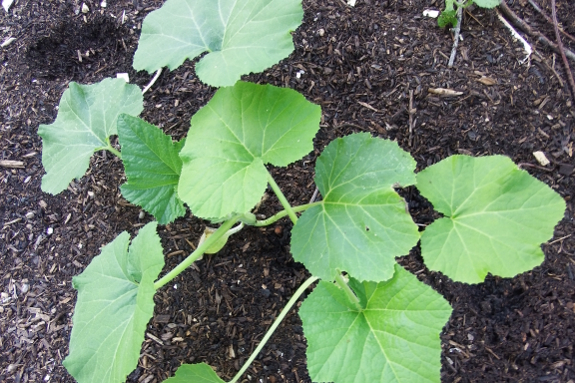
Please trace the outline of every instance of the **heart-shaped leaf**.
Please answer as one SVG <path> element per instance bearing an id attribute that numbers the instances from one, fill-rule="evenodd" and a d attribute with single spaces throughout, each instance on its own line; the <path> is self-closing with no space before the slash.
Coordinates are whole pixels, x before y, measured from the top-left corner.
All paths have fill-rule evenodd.
<path id="1" fill-rule="evenodd" d="M 178 191 L 179 196 L 191 209 L 194 214 L 203 218 L 221 218 L 233 213 L 245 213 L 252 209 L 260 200 L 266 188 L 269 173 L 264 165 L 268 163 L 277 166 L 283 166 L 300 159 L 313 149 L 313 138 L 318 130 L 321 113 L 320 107 L 309 102 L 301 94 L 289 89 L 243 82 L 238 82 L 234 86 L 219 89 L 205 107 L 193 116 L 185 146 L 180 153 L 183 165 Z"/>
<path id="2" fill-rule="evenodd" d="M 406 255 L 419 239 L 418 229 L 407 212 L 405 201 L 394 191 L 393 186 L 408 186 L 415 182 L 415 161 L 394 142 L 371 137 L 368 133 L 361 133 L 334 140 L 323 152 L 316 162 L 316 184 L 323 197 L 321 205 L 310 208 L 299 219 L 292 232 L 291 248 L 295 260 L 303 263 L 312 274 L 325 280 L 333 280 L 339 270 L 348 272 L 359 280 L 384 281 L 392 276 L 396 256 Z"/>
<path id="3" fill-rule="evenodd" d="M 332 283 L 322 281 L 304 301 L 299 312 L 308 344 L 307 357 L 308 369 L 313 382 L 353 383 L 358 382 L 395 382 L 402 383 L 425 382 L 440 382 L 440 367 L 441 344 L 439 334 L 451 315 L 451 307 L 442 297 L 396 263 L 393 279 L 381 283 L 369 282 L 361 283 L 352 279 L 350 284 L 360 298 L 363 309 L 358 311 L 350 303 L 344 292 Z"/>
<path id="4" fill-rule="evenodd" d="M 152 72 L 165 66 L 174 69 L 181 65 L 187 58 L 192 59 L 205 52 L 209 53 L 199 61 L 196 67 L 197 76 L 204 82 L 215 87 L 231 86 L 243 75 L 252 72 L 259 72 L 275 64 L 290 54 L 294 48 L 291 34 L 301 23 L 303 16 L 301 0 L 253 0 L 249 1 L 227 0 L 168 0 L 161 8 L 149 14 L 144 21 L 138 48 L 134 58 L 134 69 Z"/>
<path id="5" fill-rule="evenodd" d="M 57 117 L 54 123 L 49 125 L 40 125 L 38 133 L 43 138 L 42 161 L 43 165 L 47 172 L 42 179 L 42 190 L 47 193 L 56 194 L 66 189 L 68 184 L 75 178 L 81 178 L 88 168 L 90 159 L 94 152 L 109 147 L 109 136 L 117 134 L 117 118 L 122 113 L 137 115 L 143 110 L 143 98 L 141 90 L 135 85 L 128 84 L 122 79 L 105 79 L 99 83 L 91 85 L 82 85 L 72 82 L 62 96 Z"/>
<path id="6" fill-rule="evenodd" d="M 128 374 L 136 367 L 148 322 L 153 315 L 154 305 L 153 297 L 155 293 L 154 282 L 162 269 L 164 261 L 160 240 L 156 232 L 157 222 L 151 222 L 141 229 L 128 250 L 129 234 L 124 232 L 103 248 L 100 255 L 94 258 L 82 274 L 73 278 L 73 285 L 78 291 L 78 299 L 75 307 L 70 345 L 70 353 L 63 363 L 70 374 L 80 383 L 117 383 L 124 382 Z"/>
<path id="7" fill-rule="evenodd" d="M 452 156 L 424 170 L 417 175 L 417 188 L 434 206 L 436 210 L 445 215 L 427 227 L 421 238 L 422 256 L 429 269 L 440 271 L 457 281 L 472 283 L 482 282 L 488 273 L 504 277 L 511 277 L 540 265 L 545 257 L 539 245 L 553 236 L 554 227 L 564 215 L 565 201 L 549 187 L 518 168 L 509 158 L 502 156 L 493 156 L 477 158 L 466 156 Z"/>
<path id="8" fill-rule="evenodd" d="M 178 197 L 176 191 L 179 180 L 182 164 L 179 154 L 184 141 L 174 143 L 169 135 L 165 134 L 158 128 L 138 118 L 123 114 L 118 118 L 118 131 L 119 141 L 122 147 L 122 157 L 128 182 L 121 186 L 122 195 L 129 201 L 142 207 L 156 218 L 160 224 L 166 224 L 185 214 L 185 208 L 182 201 Z"/>

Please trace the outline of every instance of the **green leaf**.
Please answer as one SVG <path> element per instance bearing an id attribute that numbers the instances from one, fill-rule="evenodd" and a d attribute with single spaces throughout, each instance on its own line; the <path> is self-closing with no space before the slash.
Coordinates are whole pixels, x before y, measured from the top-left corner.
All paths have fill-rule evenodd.
<path id="1" fill-rule="evenodd" d="M 182 201 L 178 197 L 176 191 L 180 175 L 182 164 L 179 154 L 184 141 L 173 143 L 171 137 L 165 134 L 158 128 L 138 118 L 125 115 L 121 115 L 118 120 L 118 130 L 119 140 L 122 147 L 122 157 L 128 182 L 122 185 L 121 190 L 124 197 L 129 201 L 142 207 L 156 218 L 160 224 L 166 224 L 185 214 L 185 208 Z"/>
<path id="2" fill-rule="evenodd" d="M 502 156 L 493 156 L 477 158 L 466 156 L 452 156 L 424 170 L 417 175 L 417 187 L 444 217 L 437 220 L 427 227 L 421 238 L 422 255 L 427 266 L 432 270 L 440 271 L 457 281 L 472 283 L 482 282 L 488 273 L 505 277 L 512 277 L 542 263 L 544 256 L 539 244 L 552 237 L 554 227 L 563 216 L 566 204 L 561 197 L 546 185 L 518 168 L 509 158 Z"/>
<path id="3" fill-rule="evenodd" d="M 176 372 L 175 376 L 168 379 L 163 382 L 166 383 L 224 383 L 223 379 L 220 379 L 210 366 L 204 363 L 194 364 L 193 365 L 187 364 L 181 365 Z"/>
<path id="4" fill-rule="evenodd" d="M 173 70 L 182 64 L 186 58 L 192 59 L 205 52 L 209 53 L 199 61 L 196 67 L 197 76 L 204 82 L 215 87 L 231 86 L 243 75 L 252 72 L 260 72 L 288 56 L 294 49 L 291 33 L 301 24 L 303 12 L 300 0 L 256 0 L 248 1 L 226 0 L 169 0 L 159 9 L 149 14 L 144 21 L 138 48 L 134 58 L 134 69 L 152 72 L 166 66 Z"/>
<path id="5" fill-rule="evenodd" d="M 113 383 L 124 382 L 128 374 L 136 367 L 148 321 L 153 316 L 154 304 L 153 297 L 155 293 L 154 282 L 162 269 L 164 262 L 160 240 L 156 232 L 157 222 L 151 222 L 141 229 L 128 250 L 129 234 L 124 232 L 103 248 L 100 255 L 94 258 L 82 274 L 73 278 L 73 285 L 78 291 L 78 299 L 75 307 L 70 345 L 70 353 L 63 363 L 70 374 L 80 383 Z"/>
<path id="6" fill-rule="evenodd" d="M 452 11 L 443 10 L 437 20 L 438 21 L 438 25 L 440 28 L 444 28 L 446 26 L 450 25 L 454 28 L 456 27 L 457 23 L 456 10 L 450 10 Z"/>
<path id="7" fill-rule="evenodd" d="M 122 79 L 105 79 L 99 83 L 91 85 L 80 85 L 72 81 L 61 98 L 58 115 L 54 123 L 50 125 L 40 125 L 38 133 L 43 138 L 42 161 L 43 165 L 47 172 L 42 179 L 42 190 L 47 193 L 56 194 L 66 189 L 68 184 L 75 178 L 81 178 L 88 169 L 90 158 L 94 152 L 109 147 L 109 136 L 117 134 L 116 124 L 117 118 L 121 113 L 137 115 L 143 110 L 143 97 L 140 89 L 135 85 L 128 84 Z"/>
<path id="8" fill-rule="evenodd" d="M 313 138 L 319 128 L 321 113 L 320 107 L 309 102 L 300 94 L 293 90 L 266 85 L 238 82 L 232 87 L 220 88 L 207 105 L 193 116 L 186 143 L 180 154 L 184 162 L 178 190 L 179 196 L 191 209 L 194 214 L 203 218 L 220 218 L 232 213 L 245 213 L 252 209 L 260 200 L 266 188 L 268 173 L 264 165 L 268 163 L 277 166 L 283 166 L 300 159 L 313 149 Z"/>
<path id="9" fill-rule="evenodd" d="M 473 0 L 473 4 L 474 3 L 480 7 L 485 8 L 493 8 L 499 5 L 501 1 L 502 0 Z"/>
<path id="10" fill-rule="evenodd" d="M 405 201 L 394 191 L 393 186 L 407 186 L 415 183 L 415 160 L 394 142 L 371 137 L 368 133 L 361 133 L 334 140 L 323 152 L 316 162 L 316 184 L 323 197 L 322 203 L 305 211 L 292 231 L 291 248 L 295 260 L 303 263 L 313 275 L 326 280 L 333 280 L 339 270 L 348 272 L 359 280 L 384 281 L 393 275 L 394 258 L 409 252 L 419 239 L 418 229 L 407 212 Z"/>
<path id="11" fill-rule="evenodd" d="M 358 311 L 350 305 L 345 293 L 332 283 L 321 281 L 302 305 L 299 312 L 308 344 L 307 357 L 308 369 L 313 382 L 353 383 L 358 382 L 394 382 L 403 383 L 426 382 L 440 382 L 440 367 L 441 344 L 439 334 L 450 316 L 452 307 L 438 294 L 396 263 L 393 279 L 382 283 L 350 281 L 365 309 Z"/>

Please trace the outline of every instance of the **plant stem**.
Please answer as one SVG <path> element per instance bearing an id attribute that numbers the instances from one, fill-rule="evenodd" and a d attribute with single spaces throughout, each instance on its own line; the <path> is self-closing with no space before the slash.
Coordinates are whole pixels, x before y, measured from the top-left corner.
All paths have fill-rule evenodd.
<path id="1" fill-rule="evenodd" d="M 287 212 L 288 215 L 292 221 L 295 226 L 297 221 L 297 217 L 292 207 L 287 200 L 287 199 L 275 181 L 272 176 L 268 170 L 268 182 L 284 208 Z"/>
<path id="2" fill-rule="evenodd" d="M 355 307 L 358 311 L 362 311 L 363 310 L 360 304 L 359 300 L 353 291 L 349 286 L 340 272 L 338 270 L 338 273 L 335 278 L 336 284 L 343 290 L 350 301 Z"/>
<path id="3" fill-rule="evenodd" d="M 244 364 L 240 370 L 229 383 L 236 383 L 250 366 L 257 356 L 265 346 L 279 325 L 283 320 L 292 307 L 309 286 L 320 278 L 312 276 L 302 283 L 302 284 L 290 299 L 280 313 L 272 325 L 268 330 L 257 347 Z"/>
<path id="4" fill-rule="evenodd" d="M 268 226 L 274 223 L 289 214 L 287 210 L 283 210 L 278 213 L 264 220 L 259 220 L 252 226 L 259 227 Z M 313 206 L 319 205 L 323 202 L 319 201 L 320 202 L 316 202 L 292 207 L 293 212 L 299 212 L 304 211 Z"/>
<path id="5" fill-rule="evenodd" d="M 210 248 L 215 242 L 228 232 L 239 219 L 240 216 L 236 216 L 226 221 L 200 245 L 185 259 L 167 274 L 154 283 L 154 288 L 157 290 L 172 280 L 204 254 L 206 250 Z"/>
<path id="6" fill-rule="evenodd" d="M 454 64 L 454 62 L 457 50 L 460 35 L 460 31 L 462 18 L 462 13 L 463 7 L 458 5 L 456 13 L 457 19 L 457 23 L 455 28 L 454 39 L 452 50 L 448 64 L 448 67 L 451 68 Z"/>
<path id="7" fill-rule="evenodd" d="M 103 149 L 107 150 L 111 153 L 115 155 L 119 158 L 121 159 L 122 157 L 121 152 L 120 152 L 111 145 L 109 141 L 108 140 L 108 145 L 105 147 L 100 148 Z"/>

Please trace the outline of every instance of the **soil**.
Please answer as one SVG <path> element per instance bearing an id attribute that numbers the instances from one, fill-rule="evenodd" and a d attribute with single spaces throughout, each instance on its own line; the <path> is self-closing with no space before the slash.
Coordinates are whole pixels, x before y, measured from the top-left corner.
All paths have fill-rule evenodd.
<path id="1" fill-rule="evenodd" d="M 294 34 L 296 49 L 290 57 L 261 74 L 247 76 L 248 80 L 293 88 L 323 107 L 322 127 L 315 140 L 315 151 L 287 169 L 272 170 L 291 203 L 307 203 L 313 194 L 313 164 L 319 152 L 334 138 L 361 131 L 395 140 L 418 162 L 418 170 L 453 154 L 504 154 L 563 196 L 568 208 L 552 239 L 542 246 L 546 256 L 543 265 L 511 279 L 490 276 L 479 285 L 463 285 L 425 268 L 417 249 L 398 261 L 444 296 L 454 311 L 442 334 L 442 382 L 575 382 L 575 272 L 574 171 L 575 111 L 561 57 L 534 39 L 527 37 L 536 51 L 526 63 L 522 44 L 515 40 L 499 20 L 495 11 L 473 8 L 464 14 L 462 33 L 454 68 L 446 67 L 454 38 L 449 30 L 438 28 L 435 20 L 422 16 L 423 9 L 440 9 L 444 4 L 438 0 L 359 0 L 353 9 L 340 0 L 304 0 L 305 21 Z M 125 181 L 120 161 L 107 153 L 96 153 L 86 176 L 55 197 L 40 190 L 42 142 L 37 134 L 38 125 L 54 122 L 60 97 L 70 81 L 89 84 L 125 71 L 136 85 L 145 86 L 153 76 L 132 70 L 131 64 L 143 18 L 163 3 L 158 0 L 111 0 L 105 9 L 96 1 L 86 1 L 90 12 L 82 13 L 80 0 L 15 1 L 8 13 L 0 10 L 0 43 L 13 36 L 16 40 L 0 50 L 0 160 L 21 161 L 0 166 L 0 271 L 2 299 L 0 306 L 0 382 L 74 382 L 61 364 L 67 353 L 75 298 L 70 279 L 84 270 L 99 249 L 125 230 L 133 234 L 152 218 L 122 198 L 118 187 Z M 286 220 L 270 228 L 247 228 L 215 256 L 205 258 L 157 293 L 155 313 L 148 327 L 139 365 L 127 381 L 153 383 L 171 376 L 181 363 L 206 362 L 224 379 L 232 378 L 293 292 L 308 275 L 303 266 L 293 261 L 289 252 L 290 223 Z M 143 118 L 179 139 L 185 135 L 192 114 L 207 102 L 216 90 L 198 82 L 191 61 L 176 70 L 164 72 L 146 96 Z M 306 371 L 305 344 L 299 316 L 292 311 L 243 378 L 244 382 L 311 382 Z M 184 258 L 198 240 L 205 223 L 189 215 L 159 229 L 165 251 L 167 271 Z M 532 27 L 555 41 L 552 26 L 525 0 L 518 0 L 509 6 Z M 417 223 L 426 224 L 433 220 L 432 206 L 411 187 L 402 192 Z M 570 35 L 575 35 L 575 9 L 571 0 L 557 0 L 559 22 Z M 272 196 L 258 213 L 268 216 L 279 210 L 279 204 Z M 428 91 L 434 88 L 450 88 L 463 94 L 446 98 Z M 534 158 L 534 151 L 543 151 L 552 163 L 543 167 Z M 565 46 L 575 51 L 575 42 L 564 37 Z M 550 5 L 542 1 L 541 8 L 551 16 Z"/>

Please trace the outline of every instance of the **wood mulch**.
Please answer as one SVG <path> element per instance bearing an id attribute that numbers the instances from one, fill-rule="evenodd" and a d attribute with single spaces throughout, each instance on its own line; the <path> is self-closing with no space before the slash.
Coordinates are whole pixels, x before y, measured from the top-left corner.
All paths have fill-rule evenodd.
<path id="1" fill-rule="evenodd" d="M 297 49 L 290 57 L 261 74 L 248 76 L 249 80 L 294 88 L 322 107 L 323 115 L 314 150 L 303 161 L 273 172 L 292 204 L 307 203 L 313 193 L 313 163 L 320 152 L 333 138 L 360 131 L 395 140 L 415 157 L 419 170 L 452 154 L 505 154 L 562 195 L 567 202 L 567 211 L 552 240 L 542 246 L 547 258 L 540 267 L 511 279 L 489 277 L 480 285 L 462 285 L 424 268 L 417 248 L 399 262 L 438 291 L 452 304 L 454 311 L 442 334 L 442 382 L 575 382 L 575 273 L 574 172 L 575 110 L 559 55 L 528 37 L 536 51 L 527 64 L 523 47 L 500 22 L 495 11 L 473 8 L 465 13 L 455 67 L 446 68 L 453 40 L 450 31 L 437 28 L 436 21 L 421 15 L 424 9 L 441 9 L 441 0 L 359 0 L 353 9 L 340 0 L 304 0 L 305 21 L 294 34 Z M 122 198 L 118 188 L 125 180 L 120 161 L 102 152 L 94 155 L 89 173 L 56 197 L 41 192 L 41 141 L 37 134 L 38 125 L 54 122 L 58 100 L 70 81 L 93 83 L 121 72 L 129 73 L 132 82 L 144 87 L 152 76 L 130 68 L 143 18 L 163 3 L 158 0 L 117 0 L 102 8 L 99 1 L 85 1 L 91 11 L 80 13 L 81 0 L 33 1 L 16 0 L 8 14 L 0 8 L 0 44 L 12 36 L 16 40 L 0 49 L 0 382 L 73 382 L 61 364 L 67 353 L 75 295 L 70 279 L 84 270 L 100 248 L 126 229 L 132 234 L 152 218 Z M 283 221 L 270 228 L 247 228 L 214 257 L 206 257 L 156 294 L 156 312 L 148 327 L 139 365 L 128 382 L 161 383 L 182 363 L 208 362 L 224 380 L 231 378 L 258 343 L 266 329 L 308 273 L 289 254 L 289 221 Z M 196 80 L 192 61 L 172 72 L 165 71 L 146 96 L 144 118 L 177 138 L 185 136 L 191 115 L 207 102 L 215 91 Z M 299 318 L 293 311 L 243 378 L 245 382 L 310 382 L 305 366 L 305 343 Z M 166 271 L 183 259 L 193 248 L 205 224 L 189 215 L 159 230 L 166 253 Z M 525 0 L 507 3 L 522 19 L 554 41 L 553 27 Z M 435 218 L 431 207 L 413 187 L 402 191 L 416 222 L 426 224 Z M 557 0 L 559 20 L 565 31 L 575 36 L 575 9 L 571 0 Z M 280 208 L 272 194 L 259 214 L 269 216 Z M 429 92 L 440 87 L 462 92 L 460 96 L 445 97 Z M 535 160 L 533 151 L 543 151 L 552 163 L 544 167 Z M 551 16 L 548 2 L 538 0 L 542 9 Z M 564 38 L 565 46 L 575 52 L 575 42 Z"/>

